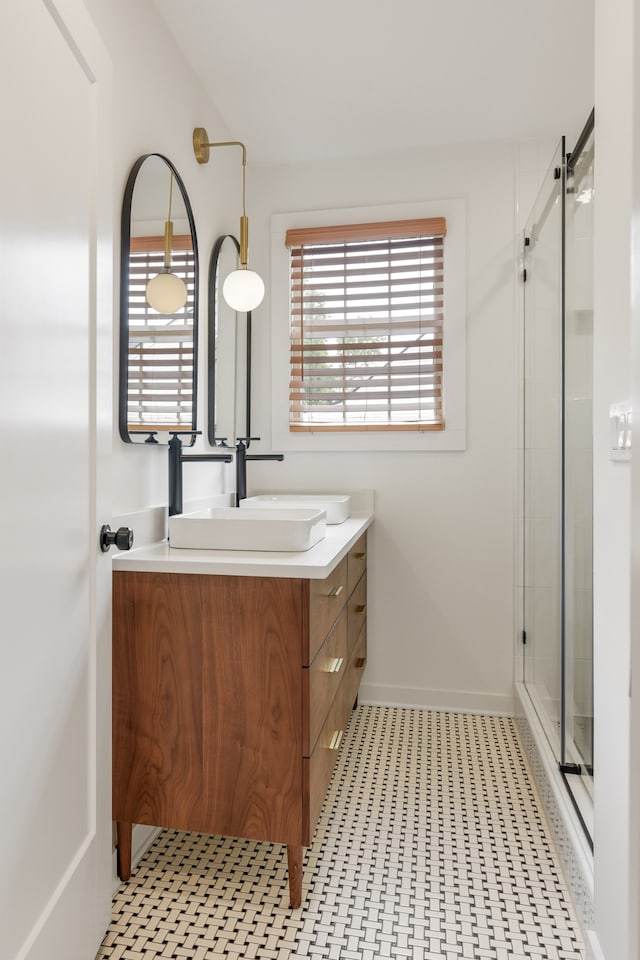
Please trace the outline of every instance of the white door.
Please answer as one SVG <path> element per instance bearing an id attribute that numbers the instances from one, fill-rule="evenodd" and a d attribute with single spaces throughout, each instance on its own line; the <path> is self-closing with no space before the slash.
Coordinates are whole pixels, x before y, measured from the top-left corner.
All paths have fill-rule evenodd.
<path id="1" fill-rule="evenodd" d="M 102 555 L 97 544 L 100 525 L 110 520 L 108 486 L 111 407 L 111 329 L 112 321 L 110 67 L 81 0 L 4 0 L 0 66 L 0 512 L 0 821 L 0 956 L 5 960 L 84 960 L 94 957 L 109 918 L 111 871 L 110 779 L 110 554 Z"/>

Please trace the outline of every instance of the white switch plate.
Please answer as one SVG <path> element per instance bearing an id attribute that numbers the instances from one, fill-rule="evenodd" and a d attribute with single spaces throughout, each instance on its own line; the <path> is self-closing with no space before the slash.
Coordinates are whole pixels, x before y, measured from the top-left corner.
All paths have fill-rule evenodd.
<path id="1" fill-rule="evenodd" d="M 610 459 L 614 461 L 627 461 L 631 460 L 632 440 L 632 404 L 628 401 L 611 404 L 609 412 L 610 420 Z"/>

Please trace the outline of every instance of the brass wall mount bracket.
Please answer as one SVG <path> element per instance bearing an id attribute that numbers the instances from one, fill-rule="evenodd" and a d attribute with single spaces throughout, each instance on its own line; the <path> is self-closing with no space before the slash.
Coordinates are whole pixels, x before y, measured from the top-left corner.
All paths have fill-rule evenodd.
<path id="1" fill-rule="evenodd" d="M 198 163 L 203 164 L 209 162 L 210 153 L 209 138 L 206 129 L 202 127 L 196 127 L 193 131 L 193 147 L 195 156 Z"/>
<path id="2" fill-rule="evenodd" d="M 193 148 L 197 163 L 204 164 L 210 160 L 210 147 L 235 146 L 239 146 L 242 150 L 242 161 L 243 169 L 246 165 L 246 146 L 239 140 L 210 142 L 206 129 L 202 127 L 196 127 L 193 131 Z"/>

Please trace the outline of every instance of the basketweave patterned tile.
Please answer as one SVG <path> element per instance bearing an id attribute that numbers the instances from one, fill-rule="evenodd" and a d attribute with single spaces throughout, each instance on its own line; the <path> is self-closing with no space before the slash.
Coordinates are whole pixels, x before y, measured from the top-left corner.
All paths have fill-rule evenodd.
<path id="1" fill-rule="evenodd" d="M 513 722 L 509 719 L 383 707 L 359 707 L 353 714 L 312 845 L 305 854 L 302 909 L 289 909 L 285 848 L 278 845 L 171 831 L 161 833 L 127 883 L 114 896 L 112 919 L 97 960 L 213 960 L 224 957 L 263 960 L 375 960 L 386 957 L 405 960 L 583 960 L 584 950 L 576 918 Z"/>

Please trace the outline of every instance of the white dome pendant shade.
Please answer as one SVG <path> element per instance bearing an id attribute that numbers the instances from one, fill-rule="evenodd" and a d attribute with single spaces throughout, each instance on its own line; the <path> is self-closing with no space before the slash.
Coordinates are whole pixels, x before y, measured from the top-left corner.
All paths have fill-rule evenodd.
<path id="1" fill-rule="evenodd" d="M 147 284 L 146 296 L 148 305 L 160 313 L 168 314 L 176 313 L 184 307 L 188 295 L 187 286 L 183 279 L 174 273 L 157 273 Z"/>
<path id="2" fill-rule="evenodd" d="M 234 310 L 238 312 L 249 312 L 255 309 L 262 302 L 265 292 L 265 286 L 259 274 L 252 270 L 246 268 L 236 270 L 228 274 L 223 284 L 223 296 L 227 304 Z"/>
<path id="3" fill-rule="evenodd" d="M 182 309 L 187 301 L 188 291 L 183 279 L 169 272 L 164 272 L 156 275 L 148 283 L 146 289 L 146 299 L 149 305 L 159 313 L 167 315 L 173 314 Z"/>

